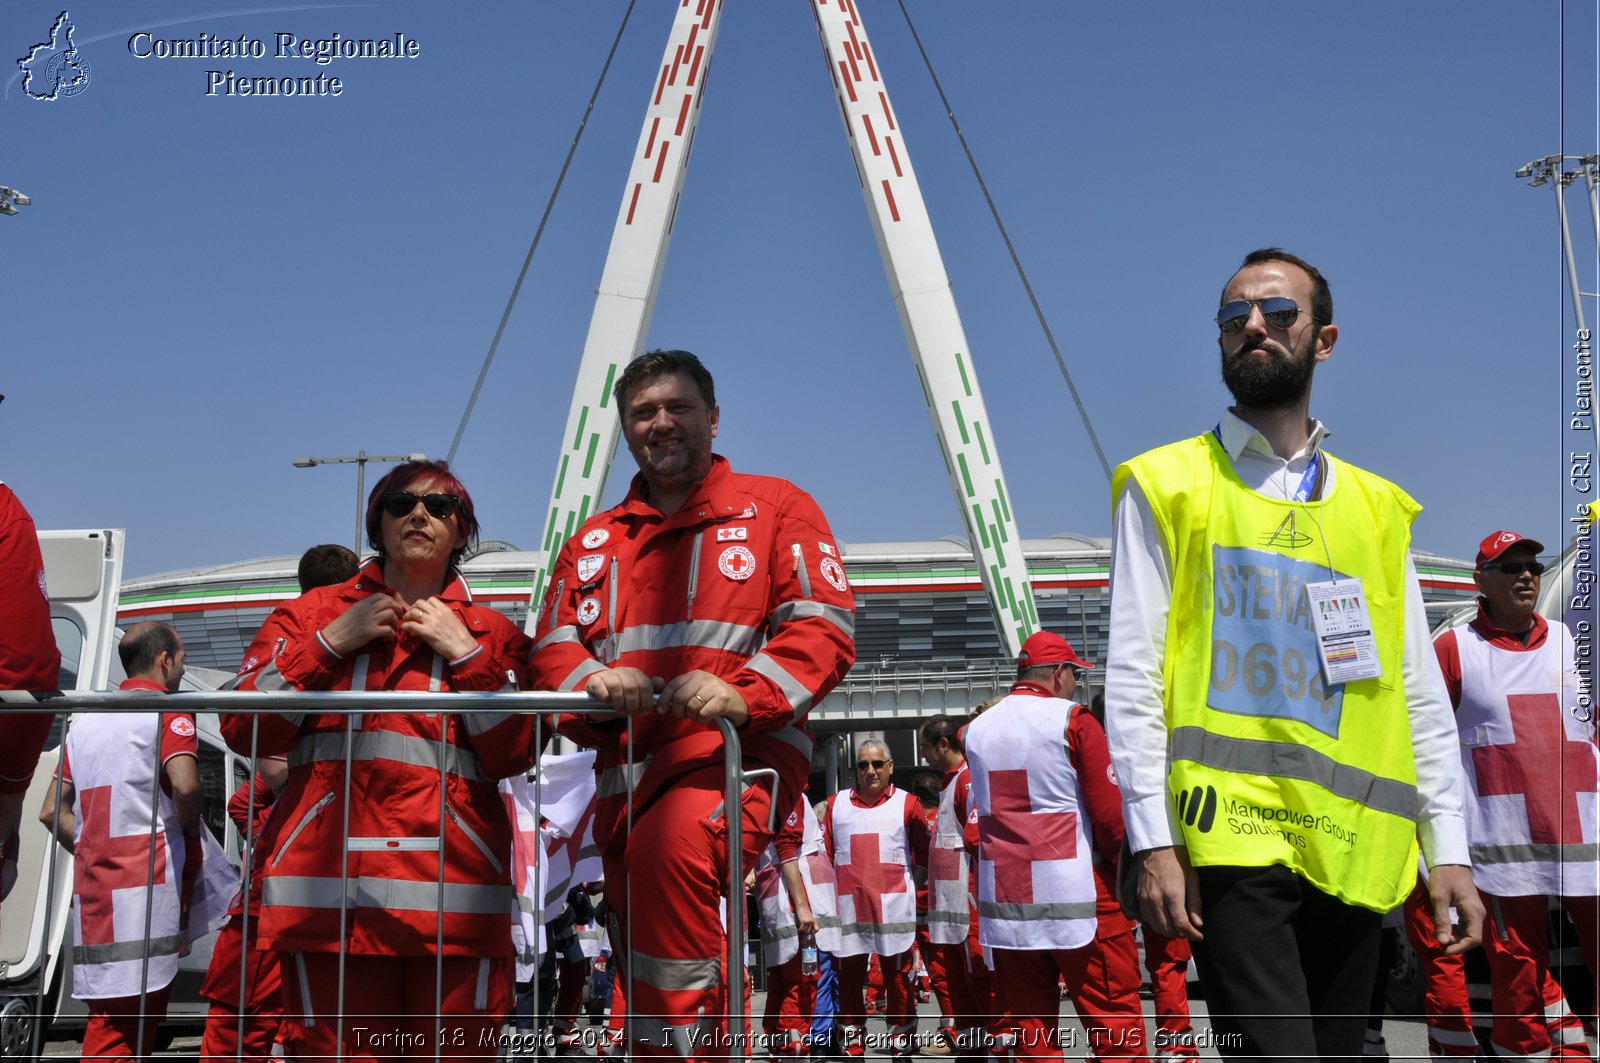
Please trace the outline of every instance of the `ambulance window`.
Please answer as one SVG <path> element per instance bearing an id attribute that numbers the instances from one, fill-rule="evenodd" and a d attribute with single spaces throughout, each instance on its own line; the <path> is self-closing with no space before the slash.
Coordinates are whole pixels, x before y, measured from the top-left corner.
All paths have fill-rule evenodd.
<path id="1" fill-rule="evenodd" d="M 64 690 L 72 690 L 76 688 L 83 645 L 83 635 L 78 626 L 70 619 L 62 617 L 52 617 L 52 628 L 56 644 L 61 656 L 60 672 L 58 682 L 58 688 Z"/>
<path id="2" fill-rule="evenodd" d="M 226 809 L 230 792 L 227 788 L 228 779 L 223 751 L 202 740 L 199 747 L 199 770 L 205 799 L 203 818 L 220 844 L 226 837 L 227 813 Z"/>

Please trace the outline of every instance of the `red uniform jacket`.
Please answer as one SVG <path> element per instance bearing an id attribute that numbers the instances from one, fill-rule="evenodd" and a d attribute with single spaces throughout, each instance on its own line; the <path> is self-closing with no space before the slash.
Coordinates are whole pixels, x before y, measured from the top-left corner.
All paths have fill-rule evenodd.
<path id="1" fill-rule="evenodd" d="M 435 953 L 436 919 L 442 918 L 444 954 L 511 957 L 511 830 L 496 781 L 531 767 L 534 716 L 525 714 L 455 716 L 432 713 L 367 713 L 357 717 L 281 712 L 221 715 L 221 727 L 232 749 L 250 755 L 252 720 L 260 719 L 256 754 L 288 753 L 289 777 L 259 842 L 264 878 L 260 925 L 262 947 L 282 951 L 333 952 L 339 948 L 339 870 L 345 818 L 349 819 L 347 934 L 351 954 L 422 955 Z M 478 641 L 478 649 L 452 667 L 419 638 L 407 635 L 340 658 L 318 636 L 329 623 L 362 598 L 387 590 L 374 560 L 343 585 L 318 588 L 275 610 L 259 631 L 232 686 L 258 690 L 430 690 L 492 691 L 504 688 L 527 654 L 528 641 L 502 614 L 472 603 L 466 582 L 456 573 L 440 596 Z M 350 805 L 344 806 L 346 719 L 353 733 Z M 440 823 L 440 736 L 444 738 L 445 824 Z M 444 884 L 442 907 L 437 883 L 442 858 Z"/>
<path id="2" fill-rule="evenodd" d="M 60 656 L 53 637 L 42 557 L 33 520 L 9 487 L 0 482 L 0 596 L 5 602 L 0 611 L 0 690 L 41 691 L 54 689 L 59 682 Z M 0 793 L 19 794 L 26 791 L 52 723 L 53 713 L 8 712 L 0 726 Z"/>
<path id="3" fill-rule="evenodd" d="M 531 668 L 534 684 L 540 689 L 581 690 L 587 677 L 607 667 L 633 667 L 666 681 L 693 670 L 712 672 L 737 689 L 751 712 L 740 739 L 746 764 L 776 768 L 792 802 L 810 769 L 812 735 L 806 725 L 809 709 L 840 681 L 854 661 L 854 605 L 832 533 L 812 497 L 781 478 L 737 474 L 717 455 L 710 471 L 676 513 L 666 516 L 647 502 L 641 476 L 620 505 L 590 519 L 559 551 L 539 620 Z M 626 721 L 592 724 L 582 716 L 567 717 L 562 730 L 580 744 L 596 747 L 599 800 L 595 839 L 603 846 L 619 844 L 624 834 L 628 783 L 634 780 L 636 813 L 674 779 L 699 768 L 722 765 L 722 742 L 717 728 L 648 712 L 632 720 L 634 749 L 629 749 Z"/>

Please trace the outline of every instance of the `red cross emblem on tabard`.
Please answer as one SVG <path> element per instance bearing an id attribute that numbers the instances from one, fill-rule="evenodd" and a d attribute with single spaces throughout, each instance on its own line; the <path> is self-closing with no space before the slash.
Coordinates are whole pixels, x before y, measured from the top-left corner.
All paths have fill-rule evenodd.
<path id="1" fill-rule="evenodd" d="M 1593 751 L 1587 743 L 1566 739 L 1560 701 L 1554 693 L 1507 696 L 1515 741 L 1511 744 L 1477 747 L 1472 752 L 1479 793 L 1484 796 L 1523 794 L 1532 843 L 1575 844 L 1583 841 L 1576 795 L 1597 791 L 1597 771 Z"/>
<path id="2" fill-rule="evenodd" d="M 147 834 L 112 837 L 109 833 L 111 821 L 111 786 L 107 785 L 79 791 L 80 833 L 75 847 L 77 860 L 85 863 L 81 873 L 94 885 L 91 889 L 78 891 L 81 940 L 84 945 L 110 944 L 116 940 L 113 897 L 115 890 L 133 887 L 145 887 L 149 881 L 152 838 Z M 153 884 L 166 883 L 166 838 L 159 828 L 154 836 Z"/>
<path id="3" fill-rule="evenodd" d="M 994 864 L 995 900 L 1002 903 L 1031 903 L 1033 899 L 1032 864 L 1039 859 L 1070 859 L 1076 856 L 1076 812 L 1033 812 L 1026 769 L 996 770 L 989 774 L 990 813 L 979 816 L 980 855 Z"/>
<path id="4" fill-rule="evenodd" d="M 929 880 L 946 881 L 957 881 L 960 877 L 963 853 L 960 848 L 943 848 L 934 843 L 929 847 Z"/>
<path id="5" fill-rule="evenodd" d="M 856 923 L 880 923 L 884 922 L 883 893 L 903 893 L 907 891 L 905 867 L 897 863 L 883 863 L 880 859 L 880 836 L 876 833 L 856 833 L 850 837 L 850 863 L 837 868 L 841 893 L 852 898 L 854 905 L 854 917 Z"/>

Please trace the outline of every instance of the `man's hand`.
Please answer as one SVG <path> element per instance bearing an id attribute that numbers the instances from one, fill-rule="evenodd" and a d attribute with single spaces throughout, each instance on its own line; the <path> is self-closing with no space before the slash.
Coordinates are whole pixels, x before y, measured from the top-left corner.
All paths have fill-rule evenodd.
<path id="1" fill-rule="evenodd" d="M 797 928 L 800 933 L 815 935 L 819 929 L 819 925 L 812 910 L 803 898 L 797 903 L 795 912 Z"/>
<path id="2" fill-rule="evenodd" d="M 1429 869 L 1429 885 L 1436 940 L 1444 949 L 1445 955 L 1458 955 L 1481 943 L 1485 911 L 1480 896 L 1472 880 L 1470 868 L 1466 866 L 1440 864 Z M 1461 922 L 1452 926 L 1449 911 L 1453 906 Z"/>
<path id="3" fill-rule="evenodd" d="M 435 653 L 449 661 L 470 653 L 478 645 L 470 631 L 450 607 L 437 599 L 427 598 L 416 602 L 401 616 L 400 629 L 404 633 L 416 635 L 429 645 Z"/>
<path id="4" fill-rule="evenodd" d="M 584 689 L 592 698 L 607 703 L 618 715 L 633 716 L 653 709 L 655 692 L 662 687 L 662 680 L 653 679 L 637 668 L 621 667 L 601 671 L 593 674 L 585 682 Z M 590 719 L 613 719 L 611 714 L 591 714 Z"/>
<path id="5" fill-rule="evenodd" d="M 389 594 L 373 594 L 358 602 L 332 621 L 322 632 L 322 637 L 337 654 L 345 656 L 375 641 L 392 639 L 396 637 L 405 609 L 399 599 Z"/>
<path id="6" fill-rule="evenodd" d="M 1168 846 L 1138 852 L 1135 856 L 1138 866 L 1138 896 L 1141 914 L 1146 925 L 1166 937 L 1203 940 L 1201 903 L 1197 878 L 1184 856 L 1174 847 Z"/>
<path id="7" fill-rule="evenodd" d="M 726 717 L 737 727 L 748 721 L 749 711 L 743 697 L 732 687 L 720 678 L 708 672 L 695 670 L 677 677 L 667 684 L 661 693 L 659 710 L 698 723 L 711 725 L 717 717 Z"/>

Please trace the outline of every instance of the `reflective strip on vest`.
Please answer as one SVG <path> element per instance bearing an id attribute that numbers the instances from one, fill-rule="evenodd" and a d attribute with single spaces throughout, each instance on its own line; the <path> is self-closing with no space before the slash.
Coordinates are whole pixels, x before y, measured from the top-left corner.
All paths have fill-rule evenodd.
<path id="1" fill-rule="evenodd" d="M 855 616 L 853 610 L 810 600 L 797 600 L 780 604 L 772 613 L 769 619 L 769 629 L 774 631 L 782 625 L 795 620 L 819 617 L 827 620 L 853 640 L 855 629 Z"/>
<path id="2" fill-rule="evenodd" d="M 1096 915 L 1095 901 L 1072 903 L 1029 903 L 980 901 L 978 905 L 980 917 L 1015 921 L 1032 920 L 1075 920 L 1094 919 Z"/>
<path id="3" fill-rule="evenodd" d="M 598 798 L 603 798 L 621 795 L 637 786 L 652 758 L 648 757 L 636 764 L 629 763 L 619 764 L 603 770 L 598 774 L 596 786 Z"/>
<path id="4" fill-rule="evenodd" d="M 606 666 L 595 660 L 591 658 L 581 661 L 557 686 L 557 691 L 571 691 L 580 689 L 588 677 L 598 672 L 606 670 Z"/>
<path id="5" fill-rule="evenodd" d="M 463 718 L 467 732 L 471 735 L 478 736 L 512 719 L 515 714 L 511 713 L 482 714 L 477 713 L 465 714 Z"/>
<path id="6" fill-rule="evenodd" d="M 774 732 L 767 733 L 766 737 L 783 743 L 795 749 L 803 755 L 809 763 L 814 746 L 814 740 L 804 732 L 791 725 Z"/>
<path id="7" fill-rule="evenodd" d="M 658 989 L 669 991 L 712 990 L 721 985 L 721 959 L 715 957 L 703 959 L 674 959 L 655 957 L 635 950 L 629 963 L 628 971 L 630 975 Z"/>
<path id="8" fill-rule="evenodd" d="M 1469 845 L 1469 854 L 1473 866 L 1496 864 L 1544 862 L 1561 863 L 1576 863 L 1600 861 L 1600 843 L 1580 843 L 1566 844 L 1550 842 L 1500 845 Z"/>
<path id="9" fill-rule="evenodd" d="M 1202 727 L 1178 727 L 1171 734 L 1171 749 L 1173 760 L 1189 760 L 1217 770 L 1256 775 L 1298 779 L 1323 787 L 1332 794 L 1375 810 L 1416 822 L 1422 806 L 1415 785 L 1384 778 L 1358 768 L 1341 764 L 1321 752 L 1292 743 L 1233 738 L 1206 732 Z"/>
<path id="10" fill-rule="evenodd" d="M 515 894 L 511 886 L 446 882 L 443 886 L 443 904 L 440 908 L 440 888 L 438 883 L 387 879 L 379 877 L 363 876 L 348 879 L 344 893 L 349 907 L 425 912 L 441 911 L 446 914 L 503 915 L 513 909 Z M 341 881 L 338 877 L 276 876 L 266 878 L 263 887 L 263 905 L 338 910 L 341 906 Z"/>
<path id="11" fill-rule="evenodd" d="M 573 625 L 567 625 L 554 628 L 541 639 L 537 643 L 534 648 L 535 653 L 553 644 L 560 643 L 568 643 L 582 647 L 583 643 L 579 636 L 577 627 Z"/>
<path id="12" fill-rule="evenodd" d="M 163 954 L 177 955 L 180 950 L 180 934 L 156 938 L 133 940 L 93 945 L 74 945 L 72 954 L 74 963 L 82 965 L 140 961 L 148 954 L 152 956 Z"/>
<path id="13" fill-rule="evenodd" d="M 347 844 L 347 851 L 352 852 L 377 851 L 438 851 L 442 840 L 437 837 L 350 837 Z"/>
<path id="14" fill-rule="evenodd" d="M 441 746 L 437 741 L 388 731 L 362 731 L 352 733 L 351 761 L 386 760 L 437 771 L 441 769 Z M 316 732 L 300 737 L 289 757 L 289 767 L 294 768 L 321 762 L 344 762 L 346 734 L 339 732 Z M 474 752 L 446 743 L 442 748 L 444 772 L 474 782 L 494 781 L 484 773 Z"/>
<path id="15" fill-rule="evenodd" d="M 756 654 L 747 661 L 745 667 L 770 680 L 779 687 L 796 718 L 803 717 L 811 707 L 813 699 L 812 692 L 764 652 Z"/>

